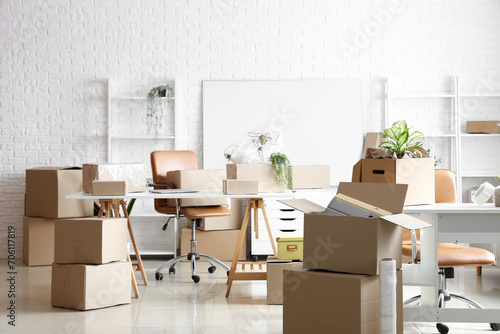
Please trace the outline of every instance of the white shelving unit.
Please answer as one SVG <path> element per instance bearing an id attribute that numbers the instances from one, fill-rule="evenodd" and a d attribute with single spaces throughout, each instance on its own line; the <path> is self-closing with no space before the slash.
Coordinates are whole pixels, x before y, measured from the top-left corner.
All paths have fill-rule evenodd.
<path id="1" fill-rule="evenodd" d="M 437 131 L 432 125 L 418 128 L 428 139 L 445 140 L 449 146 L 448 152 L 431 152 L 431 155 L 435 154 L 447 157 L 448 165 L 442 167 L 451 169 L 455 173 L 456 179 L 458 198 L 460 202 L 466 197 L 464 190 L 464 180 L 471 178 L 493 178 L 499 176 L 500 165 L 499 163 L 498 170 L 478 169 L 477 170 L 464 167 L 464 160 L 472 153 L 470 149 L 463 146 L 467 140 L 480 138 L 488 140 L 494 143 L 490 146 L 495 146 L 493 139 L 500 137 L 500 134 L 469 134 L 465 133 L 465 127 L 467 120 L 483 120 L 483 118 L 472 115 L 468 115 L 464 110 L 464 100 L 472 98 L 475 99 L 476 105 L 480 105 L 482 100 L 489 98 L 493 98 L 498 100 L 498 105 L 500 105 L 500 91 L 481 92 L 481 93 L 468 91 L 462 88 L 462 80 L 458 77 L 454 77 L 450 79 L 449 90 L 442 92 L 406 93 L 392 88 L 388 77 L 385 83 L 385 100 L 384 127 L 386 128 L 391 126 L 393 122 L 408 117 L 404 113 L 396 115 L 393 111 L 393 103 L 398 100 L 408 100 L 409 104 L 418 101 L 433 99 L 442 100 L 448 100 L 450 122 L 448 131 Z M 489 112 L 494 115 L 494 119 L 500 119 L 500 108 L 497 108 L 497 112 Z M 446 114 L 442 109 L 436 112 L 446 120 Z M 498 146 L 500 149 L 500 140 L 497 140 Z"/>

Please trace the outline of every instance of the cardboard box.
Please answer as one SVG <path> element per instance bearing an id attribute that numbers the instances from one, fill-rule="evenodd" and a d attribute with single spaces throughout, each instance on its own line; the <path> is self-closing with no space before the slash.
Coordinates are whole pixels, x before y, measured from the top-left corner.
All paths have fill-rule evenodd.
<path id="1" fill-rule="evenodd" d="M 283 271 L 286 270 L 297 269 L 301 269 L 303 265 L 302 262 L 282 260 L 279 260 L 275 257 L 270 256 L 267 260 L 267 305 L 283 305 Z"/>
<path id="2" fill-rule="evenodd" d="M 23 220 L 23 262 L 28 266 L 34 266 L 51 265 L 54 261 L 54 230 L 56 219 L 35 217 L 27 217 L 25 216 Z"/>
<path id="3" fill-rule="evenodd" d="M 85 217 L 94 215 L 93 200 L 66 200 L 65 196 L 81 191 L 82 183 L 82 171 L 80 167 L 40 167 L 26 170 L 25 216 L 34 217 L 56 218 Z"/>
<path id="4" fill-rule="evenodd" d="M 52 271 L 51 298 L 51 306 L 80 310 L 88 310 L 124 304 L 130 304 L 131 300 L 131 275 L 132 269 L 131 262 L 122 261 L 99 265 L 73 264 L 52 264 Z"/>
<path id="5" fill-rule="evenodd" d="M 222 180 L 226 178 L 226 174 L 224 170 L 177 170 L 168 172 L 167 171 L 166 180 L 174 184 L 176 188 L 181 189 L 203 190 L 216 191 L 221 191 Z M 190 198 L 184 198 L 179 200 L 180 207 L 195 206 L 228 205 L 228 198 L 198 198 L 194 199 Z M 175 200 L 167 200 L 168 206 L 175 206 Z"/>
<path id="6" fill-rule="evenodd" d="M 278 186 L 278 185 L 275 179 L 275 173 L 272 164 L 227 164 L 226 169 L 227 179 L 251 179 L 258 180 L 259 189 L 258 193 L 271 192 L 286 192 L 286 186 L 284 185 Z"/>
<path id="7" fill-rule="evenodd" d="M 284 271 L 283 286 L 283 334 L 321 333 L 364 334 L 378 334 L 380 330 L 380 299 L 379 276 L 357 275 L 319 271 L 294 269 Z M 397 334 L 403 334 L 403 307 L 402 284 L 402 271 L 397 271 Z"/>
<path id="8" fill-rule="evenodd" d="M 365 140 L 363 148 L 362 156 L 362 160 L 366 158 L 366 153 L 368 148 L 378 148 L 382 142 L 386 141 L 386 136 L 383 134 L 379 132 L 368 132 L 370 133 L 366 133 Z"/>
<path id="9" fill-rule="evenodd" d="M 306 189 L 329 188 L 330 186 L 330 166 L 326 165 L 296 165 L 292 166 L 293 184 L 293 189 Z"/>
<path id="10" fill-rule="evenodd" d="M 303 260 L 303 236 L 295 234 L 284 234 L 276 238 L 277 244 L 278 260 Z"/>
<path id="11" fill-rule="evenodd" d="M 232 261 L 236 248 L 237 241 L 239 236 L 240 230 L 205 231 L 196 231 L 197 248 L 199 253 L 212 256 L 222 261 Z M 190 252 L 191 228 L 183 228 L 181 231 L 181 254 L 186 254 Z M 244 241 L 238 260 L 246 260 L 246 242 Z"/>
<path id="12" fill-rule="evenodd" d="M 242 220 L 242 199 L 230 199 L 231 204 L 230 208 L 231 212 L 230 216 L 217 217 L 203 218 L 201 227 L 197 227 L 197 230 L 209 231 L 220 230 L 232 230 L 241 228 Z M 191 228 L 191 220 L 187 220 L 187 227 Z"/>
<path id="13" fill-rule="evenodd" d="M 397 268 L 401 268 L 402 248 L 402 228 L 411 229 L 421 229 L 432 225 L 421 220 L 402 213 L 407 185 L 401 184 L 367 183 L 345 183 L 341 182 L 337 192 L 381 208 L 395 214 L 374 218 L 332 215 L 324 214 L 324 208 L 316 204 L 303 199 L 281 200 L 279 201 L 305 213 L 304 218 L 304 269 L 318 269 L 357 274 L 379 275 L 379 261 L 384 258 L 392 258 L 396 260 Z"/>
<path id="14" fill-rule="evenodd" d="M 434 164 L 433 158 L 419 158 L 415 159 L 361 159 L 353 168 L 352 182 L 387 183 L 408 184 L 408 191 L 406 195 L 405 205 L 430 204 L 435 203 L 435 187 Z"/>
<path id="15" fill-rule="evenodd" d="M 146 175 L 146 166 L 143 164 L 113 164 L 83 164 L 83 179 L 82 188 L 84 193 L 92 193 L 92 183 L 94 180 L 105 181 L 126 181 L 126 188 L 128 192 L 142 192 L 146 191 L 147 182 Z"/>
<path id="16" fill-rule="evenodd" d="M 258 180 L 248 180 L 224 179 L 222 184 L 223 194 L 257 194 L 259 189 Z"/>
<path id="17" fill-rule="evenodd" d="M 492 120 L 490 121 L 467 121 L 466 128 L 466 132 L 469 133 L 482 133 L 487 134 L 496 133 L 500 133 L 500 121 L 496 120 Z"/>
<path id="18" fill-rule="evenodd" d="M 127 193 L 126 186 L 126 181 L 107 181 L 93 180 L 92 183 L 92 195 L 97 196 L 101 195 L 102 196 L 124 195 Z"/>
<path id="19" fill-rule="evenodd" d="M 60 220 L 56 222 L 55 227 L 54 262 L 61 264 L 75 263 L 94 264 L 100 264 L 127 259 L 127 218 L 87 218 L 85 219 L 76 219 Z"/>

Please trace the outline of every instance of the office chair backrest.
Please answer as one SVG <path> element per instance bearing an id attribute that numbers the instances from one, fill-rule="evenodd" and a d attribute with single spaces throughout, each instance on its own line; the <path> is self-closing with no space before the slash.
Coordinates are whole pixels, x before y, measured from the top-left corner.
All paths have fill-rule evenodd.
<path id="1" fill-rule="evenodd" d="M 161 183 L 166 181 L 166 176 L 167 172 L 177 170 L 197 170 L 198 166 L 196 154 L 192 151 L 182 150 L 177 151 L 153 151 L 151 154 L 151 162 L 153 181 L 155 183 Z M 168 213 L 175 212 L 175 207 L 173 208 L 167 206 L 167 200 L 163 199 L 155 199 L 155 210 L 162 213 Z"/>

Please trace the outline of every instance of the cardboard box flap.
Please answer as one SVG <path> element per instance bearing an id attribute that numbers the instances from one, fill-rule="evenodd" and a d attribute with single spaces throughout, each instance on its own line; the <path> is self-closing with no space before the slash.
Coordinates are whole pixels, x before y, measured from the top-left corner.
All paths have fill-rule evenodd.
<path id="1" fill-rule="evenodd" d="M 312 202 L 305 199 L 285 199 L 283 200 L 277 200 L 280 202 L 291 207 L 300 211 L 307 214 L 314 213 L 323 213 L 325 209 L 326 208 L 322 206 Z"/>
<path id="2" fill-rule="evenodd" d="M 383 219 L 406 229 L 413 230 L 429 227 L 432 225 L 428 223 L 414 217 L 404 214 L 396 214 L 394 215 L 381 217 L 381 219 Z"/>
<path id="3" fill-rule="evenodd" d="M 346 182 L 340 182 L 337 193 L 345 195 L 366 203 L 379 207 L 395 214 L 402 213 L 408 186 L 407 184 L 372 183 Z"/>

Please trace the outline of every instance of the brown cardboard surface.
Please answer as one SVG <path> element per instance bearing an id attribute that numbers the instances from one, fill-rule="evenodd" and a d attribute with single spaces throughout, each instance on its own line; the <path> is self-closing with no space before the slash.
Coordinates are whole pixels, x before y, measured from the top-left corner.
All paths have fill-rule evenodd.
<path id="1" fill-rule="evenodd" d="M 199 253 L 212 256 L 222 261 L 232 261 L 236 247 L 237 241 L 239 236 L 240 230 L 205 231 L 196 231 L 197 248 Z M 181 254 L 186 254 L 190 252 L 191 229 L 187 228 L 183 228 L 181 231 Z M 238 260 L 246 260 L 246 242 L 244 242 L 239 256 Z"/>
<path id="2" fill-rule="evenodd" d="M 466 132 L 469 133 L 486 133 L 484 134 L 493 133 L 500 133 L 500 121 L 496 120 L 492 120 L 490 121 L 467 121 L 466 128 Z"/>
<path id="3" fill-rule="evenodd" d="M 363 334 L 379 334 L 380 303 L 379 276 L 343 274 L 330 272 L 294 269 L 283 271 L 283 334 L 307 333 L 309 332 L 322 333 Z M 401 271 L 397 271 L 398 280 L 397 289 L 397 334 L 403 334 L 402 281 Z"/>
<path id="4" fill-rule="evenodd" d="M 88 193 L 92 193 L 92 183 L 94 180 L 105 181 L 126 181 L 126 188 L 128 192 L 141 192 L 146 191 L 146 186 L 147 182 L 146 177 L 146 166 L 143 164 L 126 164 L 108 163 L 106 164 L 83 164 L 83 172 L 82 191 Z"/>
<path id="5" fill-rule="evenodd" d="M 382 134 L 379 132 L 368 132 L 370 133 L 366 133 L 364 145 L 362 155 L 362 159 L 366 158 L 366 153 L 368 148 L 377 148 L 384 141 L 385 141 L 386 136 Z"/>
<path id="6" fill-rule="evenodd" d="M 434 162 L 432 158 L 419 158 L 415 159 L 363 159 L 354 166 L 352 180 L 353 182 L 374 183 L 387 183 L 408 184 L 408 190 L 405 201 L 405 205 L 430 204 L 435 203 L 434 172 Z"/>
<path id="7" fill-rule="evenodd" d="M 223 194 L 257 194 L 259 189 L 258 188 L 258 180 L 248 180 L 224 179 L 222 184 Z"/>
<path id="8" fill-rule="evenodd" d="M 326 188 L 330 188 L 330 166 L 326 165 L 292 165 L 293 185 L 294 189 L 305 189 Z"/>
<path id="9" fill-rule="evenodd" d="M 54 260 L 54 227 L 57 219 L 34 217 L 27 217 L 25 216 L 23 220 L 23 262 L 28 266 L 34 266 L 51 265 Z"/>
<path id="10" fill-rule="evenodd" d="M 66 200 L 65 196 L 81 191 L 82 183 L 82 170 L 78 167 L 40 167 L 26 170 L 25 215 L 31 217 L 59 218 L 80 217 L 85 217 L 93 215 L 93 200 Z"/>
<path id="11" fill-rule="evenodd" d="M 93 180 L 92 183 L 92 195 L 97 196 L 101 195 L 103 196 L 120 195 L 124 195 L 127 193 L 126 186 L 126 181 L 107 181 Z"/>
<path id="12" fill-rule="evenodd" d="M 382 216 L 385 216 L 393 214 L 392 213 L 376 206 L 363 202 L 351 197 L 341 193 L 339 193 L 334 197 L 340 200 L 353 205 L 360 208 Z"/>
<path id="13" fill-rule="evenodd" d="M 383 209 L 392 213 L 401 213 L 403 209 L 408 187 L 406 184 L 373 183 L 346 182 L 340 182 L 337 192 L 338 194 L 342 194 L 358 200 Z"/>
<path id="14" fill-rule="evenodd" d="M 56 222 L 55 227 L 54 262 L 62 264 L 75 263 L 98 264 L 127 259 L 127 218 L 88 218 L 86 219 L 74 219 L 60 220 Z"/>
<path id="15" fill-rule="evenodd" d="M 231 204 L 230 208 L 231 212 L 230 216 L 219 217 L 203 218 L 202 221 L 202 226 L 196 229 L 205 231 L 222 230 L 232 230 L 241 228 L 242 220 L 242 199 L 230 199 Z M 191 222 L 192 221 L 188 220 L 187 225 L 189 227 L 191 226 Z"/>
<path id="16" fill-rule="evenodd" d="M 227 164 L 226 169 L 227 179 L 254 179 L 259 181 L 259 193 L 270 192 L 286 192 L 286 185 L 278 186 L 278 185 L 275 179 L 275 173 L 273 168 L 271 164 Z"/>
<path id="17" fill-rule="evenodd" d="M 129 304 L 131 301 L 131 275 L 132 267 L 130 262 L 122 261 L 99 265 L 71 264 L 52 264 L 52 271 L 51 298 L 51 306 L 80 310 L 86 310 L 106 307 L 123 304 Z"/>
<path id="18" fill-rule="evenodd" d="M 168 172 L 166 176 L 166 180 L 174 184 L 176 188 L 181 189 L 204 190 L 221 191 L 222 187 L 222 180 L 226 178 L 226 174 L 224 170 L 177 170 Z M 184 199 L 180 199 L 178 204 L 182 207 L 193 206 L 227 205 L 228 201 L 227 198 L 201 198 L 191 199 L 188 198 Z M 175 200 L 168 200 L 169 205 L 175 206 Z"/>
<path id="19" fill-rule="evenodd" d="M 302 262 L 278 260 L 276 257 L 268 257 L 267 262 L 267 305 L 279 305 L 283 304 L 283 271 L 293 269 L 299 269 L 303 266 Z"/>

